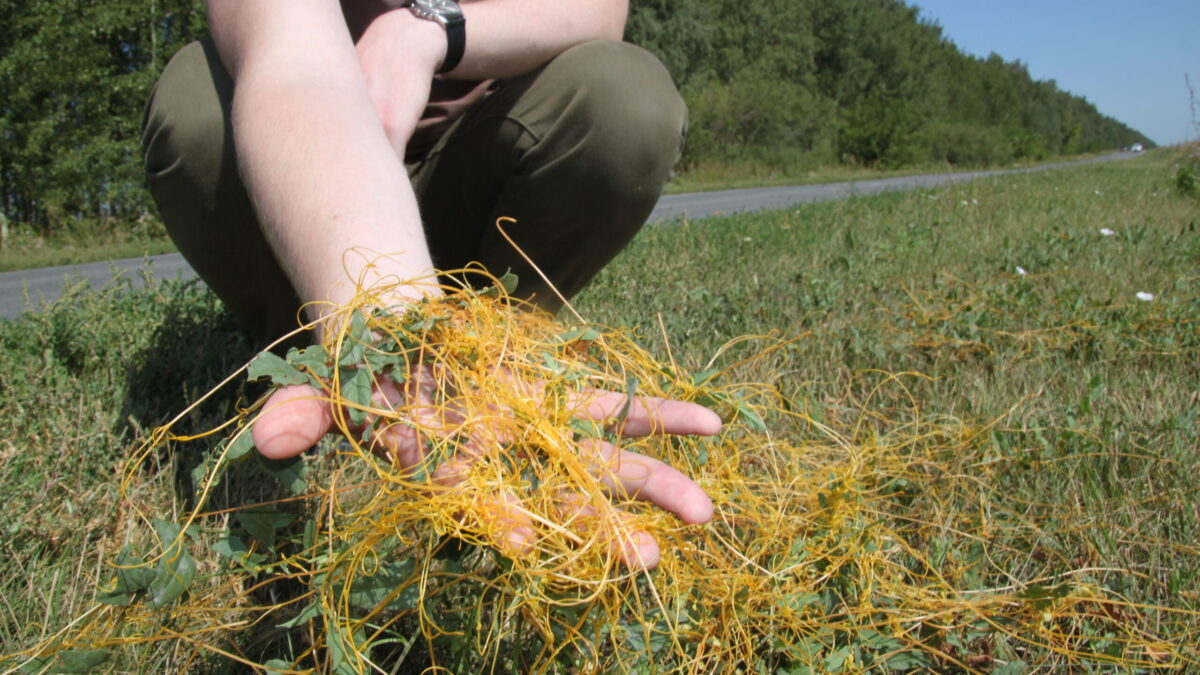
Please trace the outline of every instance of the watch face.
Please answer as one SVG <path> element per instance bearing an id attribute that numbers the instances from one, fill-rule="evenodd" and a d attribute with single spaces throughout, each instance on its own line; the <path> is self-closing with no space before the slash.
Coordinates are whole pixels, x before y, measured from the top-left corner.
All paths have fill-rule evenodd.
<path id="1" fill-rule="evenodd" d="M 453 0 L 416 0 L 414 4 L 430 12 L 443 16 L 460 14 L 461 10 L 457 2 Z"/>

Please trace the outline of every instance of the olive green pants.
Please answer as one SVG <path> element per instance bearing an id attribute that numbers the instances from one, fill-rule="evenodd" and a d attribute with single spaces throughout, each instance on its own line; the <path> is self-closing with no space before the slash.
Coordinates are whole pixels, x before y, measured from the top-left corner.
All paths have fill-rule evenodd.
<path id="1" fill-rule="evenodd" d="M 500 217 L 516 219 L 504 229 L 566 298 L 577 292 L 632 239 L 651 211 L 680 154 L 687 112 L 665 68 L 649 52 L 622 42 L 593 42 L 574 47 L 528 75 L 510 79 L 464 114 L 423 159 L 408 165 L 435 266 L 444 271 L 478 263 L 497 276 L 511 269 L 521 279 L 517 294 L 555 312 L 562 303 L 495 228 Z M 169 233 L 188 262 L 259 342 L 294 329 L 300 300 L 262 235 L 238 170 L 236 144 L 229 121 L 233 85 L 210 40 L 185 46 L 167 65 L 148 102 L 142 133 L 148 185 Z"/>

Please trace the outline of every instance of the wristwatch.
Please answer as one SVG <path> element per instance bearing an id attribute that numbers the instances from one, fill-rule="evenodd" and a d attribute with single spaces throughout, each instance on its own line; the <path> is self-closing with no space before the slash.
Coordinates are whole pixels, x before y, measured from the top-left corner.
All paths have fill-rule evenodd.
<path id="1" fill-rule="evenodd" d="M 447 48 L 446 55 L 438 73 L 444 73 L 453 70 L 461 61 L 465 47 L 465 18 L 458 3 L 453 0 L 409 0 L 405 5 L 419 18 L 435 21 L 445 28 L 447 36 Z"/>

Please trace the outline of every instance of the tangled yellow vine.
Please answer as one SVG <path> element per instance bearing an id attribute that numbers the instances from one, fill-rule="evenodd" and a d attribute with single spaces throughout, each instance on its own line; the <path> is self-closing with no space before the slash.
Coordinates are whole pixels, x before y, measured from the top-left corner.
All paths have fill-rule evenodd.
<path id="1" fill-rule="evenodd" d="M 340 328 L 320 344 L 278 355 L 266 351 L 248 365 L 248 375 L 280 385 L 308 384 L 331 404 L 339 440 L 303 457 L 273 462 L 255 453 L 250 431 L 265 407 L 262 400 L 204 435 L 183 437 L 159 428 L 131 455 L 124 481 L 129 526 L 124 548 L 98 580 L 96 603 L 59 632 L 0 663 L 15 669 L 79 672 L 153 663 L 172 671 L 202 670 L 227 660 L 279 673 L 456 672 L 836 672 L 934 669 L 989 670 L 1006 660 L 983 649 L 980 635 L 1000 636 L 1015 646 L 1057 655 L 1059 662 L 1178 668 L 1196 665 L 1195 635 L 1162 636 L 1170 614 L 1134 605 L 1080 573 L 987 586 L 997 570 L 988 550 L 990 528 L 1005 527 L 986 513 L 936 512 L 918 518 L 903 506 L 919 496 L 933 506 L 988 499 L 987 467 L 967 476 L 938 471 L 940 459 L 977 443 L 977 428 L 913 419 L 869 440 L 847 438 L 805 415 L 771 386 L 732 382 L 733 365 L 692 374 L 639 348 L 629 333 L 585 324 L 567 325 L 514 305 L 499 284 L 480 292 L 455 292 L 391 313 L 377 309 L 386 289 L 366 291 L 338 312 Z M 613 466 L 590 449 L 602 441 L 668 463 L 694 478 L 713 499 L 714 518 L 691 525 L 612 486 Z M 717 410 L 726 424 L 717 436 L 620 435 L 632 403 L 593 412 L 588 391 L 693 401 Z M 179 505 L 132 488 L 146 479 L 145 464 L 193 444 L 209 447 Z M 652 571 L 630 563 L 625 541 L 642 531 L 662 542 L 662 558 Z M 391 434 L 419 443 L 420 461 L 403 463 L 382 439 Z M 430 378 L 426 396 L 380 397 L 381 389 L 419 388 L 418 377 Z M 759 356 L 787 344 L 763 337 Z M 526 534 L 513 544 L 512 519 L 525 524 Z"/>

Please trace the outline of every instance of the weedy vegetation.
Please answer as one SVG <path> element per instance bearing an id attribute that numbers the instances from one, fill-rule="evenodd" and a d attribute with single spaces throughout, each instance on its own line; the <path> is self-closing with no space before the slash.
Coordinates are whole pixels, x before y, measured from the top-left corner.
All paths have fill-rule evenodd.
<path id="1" fill-rule="evenodd" d="M 709 526 L 687 526 L 633 505 L 636 521 L 672 542 L 654 573 L 624 574 L 602 547 L 548 537 L 532 557 L 498 555 L 488 544 L 488 523 L 453 517 L 463 505 L 415 487 L 434 467 L 395 476 L 354 442 L 329 445 L 285 467 L 255 458 L 236 422 L 207 437 L 191 438 L 251 413 L 266 384 L 241 377 L 195 408 L 187 407 L 256 355 L 212 297 L 192 282 L 73 290 L 58 302 L 0 326 L 0 447 L 4 501 L 0 601 L 0 651 L 3 667 L 68 670 L 235 672 L 249 661 L 280 671 L 371 672 L 416 672 L 435 663 L 454 672 L 857 672 L 1193 669 L 1200 667 L 1200 443 L 1200 208 L 1173 186 L 1176 158 L 1159 150 L 1133 160 L 994 178 L 957 186 L 647 228 L 575 303 L 592 327 L 567 327 L 534 345 L 536 373 L 585 380 L 597 373 L 610 389 L 684 396 L 714 405 L 727 419 L 725 434 L 707 443 L 667 439 L 648 449 L 681 464 L 712 492 L 718 515 Z M 371 317 L 362 314 L 326 352 L 256 359 L 256 376 L 329 378 L 360 361 L 381 378 L 395 364 L 371 361 Z M 567 473 L 569 458 L 547 451 L 498 458 L 487 474 L 522 483 L 529 495 Z M 405 337 L 448 328 L 435 315 L 403 317 L 384 354 L 406 354 Z M 607 431 L 561 420 L 570 441 Z M 485 358 L 466 348 L 466 363 Z"/>

